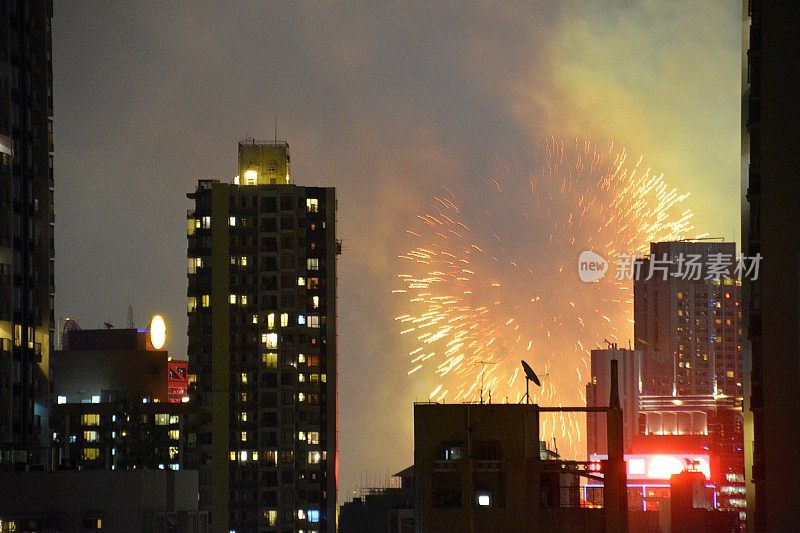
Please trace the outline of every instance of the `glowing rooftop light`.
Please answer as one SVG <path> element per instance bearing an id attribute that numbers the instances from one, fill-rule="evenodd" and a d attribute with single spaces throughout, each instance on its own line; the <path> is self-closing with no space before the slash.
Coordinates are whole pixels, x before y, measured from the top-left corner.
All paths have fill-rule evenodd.
<path id="1" fill-rule="evenodd" d="M 154 315 L 151 321 L 150 328 L 150 340 L 154 349 L 159 350 L 163 348 L 166 338 L 166 328 L 164 320 L 160 315 Z"/>

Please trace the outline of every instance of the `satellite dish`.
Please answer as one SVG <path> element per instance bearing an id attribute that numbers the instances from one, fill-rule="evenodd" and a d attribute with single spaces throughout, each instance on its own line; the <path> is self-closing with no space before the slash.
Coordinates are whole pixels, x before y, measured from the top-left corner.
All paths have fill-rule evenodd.
<path id="1" fill-rule="evenodd" d="M 526 361 L 522 360 L 521 363 L 526 376 L 526 379 L 541 387 L 541 383 L 538 377 L 530 366 Z"/>

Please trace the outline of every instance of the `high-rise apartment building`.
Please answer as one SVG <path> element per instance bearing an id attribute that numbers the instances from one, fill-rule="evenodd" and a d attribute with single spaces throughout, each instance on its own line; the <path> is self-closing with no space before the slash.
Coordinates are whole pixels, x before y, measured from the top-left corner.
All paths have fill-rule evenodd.
<path id="1" fill-rule="evenodd" d="M 200 506 L 209 511 L 212 531 L 318 532 L 335 530 L 337 446 L 336 423 L 337 416 L 336 257 L 340 249 L 335 237 L 335 189 L 291 185 L 289 148 L 285 142 L 263 143 L 248 141 L 239 144 L 239 173 L 232 184 L 204 179 L 188 197 L 196 203 L 188 215 L 188 264 L 189 370 L 197 416 L 195 457 L 190 459 L 200 471 Z"/>
<path id="2" fill-rule="evenodd" d="M 716 484 L 722 509 L 744 512 L 744 507 L 740 492 L 743 486 L 744 467 L 742 401 L 742 321 L 740 272 L 734 243 L 703 241 L 679 241 L 651 243 L 650 256 L 636 263 L 634 287 L 635 348 L 642 350 L 643 395 L 640 399 L 640 433 L 650 435 L 707 435 L 714 468 L 712 479 Z"/>
<path id="3" fill-rule="evenodd" d="M 800 41 L 796 35 L 800 19 L 800 4 L 793 2 L 769 2 L 762 0 L 744 1 L 743 43 L 746 48 L 743 111 L 746 129 L 743 133 L 743 173 L 742 188 L 747 200 L 742 212 L 742 227 L 747 256 L 760 254 L 764 257 L 759 279 L 747 279 L 748 334 L 751 350 L 749 405 L 753 418 L 752 476 L 756 492 L 748 495 L 754 511 L 754 531 L 794 530 L 800 520 L 800 491 L 787 490 L 787 481 L 800 477 L 800 461 L 796 461 L 797 439 L 793 426 L 800 417 L 800 306 L 798 235 L 800 231 L 800 210 L 796 199 L 800 196 L 800 128 L 800 108 L 797 104 L 797 91 L 800 86 Z"/>
<path id="4" fill-rule="evenodd" d="M 687 241 L 651 243 L 650 256 L 636 263 L 638 273 L 634 282 L 635 347 L 643 352 L 644 393 L 650 395 L 722 395 L 741 397 L 741 320 L 740 285 L 735 278 L 736 260 L 735 243 Z M 663 359 L 672 360 L 670 365 L 658 364 Z M 653 375 L 657 372 L 667 375 Z"/>
<path id="5" fill-rule="evenodd" d="M 10 0 L 0 3 L 0 463 L 45 464 L 48 457 L 49 358 L 53 336 L 53 174 L 51 34 L 52 1 L 47 0 Z"/>

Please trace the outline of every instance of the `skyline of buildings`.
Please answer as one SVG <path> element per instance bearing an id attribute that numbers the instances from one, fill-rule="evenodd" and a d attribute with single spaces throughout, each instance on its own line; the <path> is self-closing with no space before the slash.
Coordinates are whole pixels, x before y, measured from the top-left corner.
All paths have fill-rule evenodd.
<path id="1" fill-rule="evenodd" d="M 192 393 L 198 447 L 188 463 L 200 471 L 200 508 L 208 510 L 213 531 L 275 531 L 289 528 L 310 533 L 335 531 L 337 501 L 337 370 L 336 259 L 341 247 L 336 238 L 336 200 L 334 188 L 297 186 L 291 183 L 289 145 L 284 142 L 257 142 L 251 139 L 238 145 L 238 174 L 233 183 L 201 179 L 195 192 L 188 195 L 195 205 L 188 215 L 188 258 L 189 372 L 196 379 Z"/>
<path id="2" fill-rule="evenodd" d="M 0 8 L 0 64 L 0 141 L 0 462 L 4 468 L 157 469 L 198 469 L 200 510 L 210 516 L 212 529 L 275 531 L 289 526 L 311 533 L 335 528 L 338 464 L 336 256 L 342 251 L 336 236 L 336 196 L 332 187 L 303 187 L 292 184 L 288 143 L 247 141 L 239 144 L 239 172 L 233 183 L 202 179 L 190 197 L 196 205 L 187 216 L 187 264 L 188 364 L 150 361 L 152 346 L 126 358 L 157 369 L 159 394 L 94 384 L 91 373 L 120 382 L 147 374 L 127 361 L 108 365 L 74 365 L 75 376 L 56 377 L 58 355 L 54 351 L 52 54 L 50 32 L 51 0 L 11 1 Z M 746 318 L 737 281 L 686 282 L 675 277 L 634 283 L 635 350 L 601 350 L 598 363 L 585 390 L 592 407 L 609 403 L 600 384 L 612 358 L 623 363 L 625 427 L 632 427 L 629 391 L 637 390 L 636 423 L 643 436 L 708 436 L 709 451 L 719 457 L 716 487 L 737 491 L 728 493 L 729 507 L 739 507 L 746 464 L 738 459 L 743 443 L 742 400 L 753 412 L 753 476 L 757 487 L 754 514 L 756 527 L 782 527 L 797 519 L 791 512 L 768 513 L 784 495 L 781 481 L 800 466 L 784 463 L 794 444 L 785 430 L 786 420 L 800 417 L 792 384 L 799 379 L 797 288 L 788 274 L 800 272 L 794 236 L 800 227 L 794 203 L 796 156 L 787 157 L 781 142 L 797 143 L 794 116 L 777 113 L 770 103 L 791 97 L 796 80 L 773 77 L 794 47 L 789 22 L 758 0 L 745 3 L 749 50 L 746 86 L 747 176 L 743 231 L 747 255 L 769 256 L 760 278 L 745 289 Z M 735 256 L 735 243 L 656 242 L 641 267 L 649 270 L 653 261 L 683 253 Z M 480 508 L 505 491 L 490 468 L 476 476 L 490 488 L 469 495 Z M 744 326 L 752 347 L 752 379 L 742 370 Z M 488 443 L 478 460 L 495 461 L 497 446 Z M 440 504 L 455 493 L 454 485 L 443 481 Z M 625 357 L 638 352 L 642 361 L 625 368 Z M 133 335 L 136 330 L 110 330 L 109 336 Z"/>

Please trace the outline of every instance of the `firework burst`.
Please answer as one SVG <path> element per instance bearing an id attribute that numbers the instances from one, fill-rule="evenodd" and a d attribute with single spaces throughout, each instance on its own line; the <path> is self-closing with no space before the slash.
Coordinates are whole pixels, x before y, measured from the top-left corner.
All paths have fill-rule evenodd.
<path id="1" fill-rule="evenodd" d="M 589 371 L 589 350 L 602 345 L 604 339 L 624 345 L 632 336 L 632 289 L 630 281 L 617 281 L 612 258 L 621 253 L 645 253 L 650 242 L 685 238 L 691 230 L 692 212 L 681 204 L 687 196 L 668 186 L 662 175 L 653 173 L 639 159 L 632 162 L 624 149 L 597 150 L 591 142 L 546 141 L 535 169 L 528 178 L 506 169 L 477 187 L 447 186 L 409 231 L 413 247 L 401 256 L 404 272 L 398 275 L 402 286 L 393 291 L 406 297 L 405 314 L 396 317 L 403 335 L 415 345 L 409 354 L 410 374 L 429 386 L 429 400 L 456 402 L 520 402 L 525 387 L 519 359 L 526 359 L 543 379 L 542 387 L 531 391 L 532 401 L 545 405 L 584 405 Z M 578 456 L 582 442 L 582 416 L 566 414 L 542 418 L 542 437 L 555 438 L 565 455 Z M 609 271 L 603 281 L 582 284 L 577 273 L 577 259 L 582 250 L 592 250 L 610 260 Z"/>

